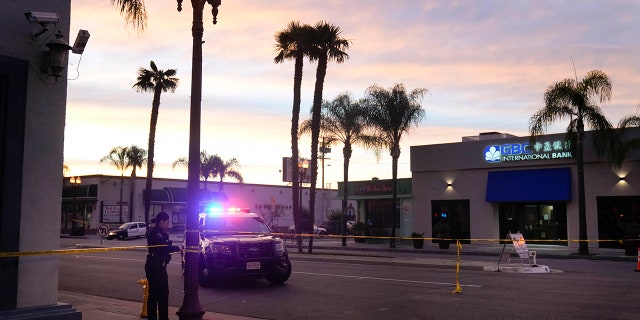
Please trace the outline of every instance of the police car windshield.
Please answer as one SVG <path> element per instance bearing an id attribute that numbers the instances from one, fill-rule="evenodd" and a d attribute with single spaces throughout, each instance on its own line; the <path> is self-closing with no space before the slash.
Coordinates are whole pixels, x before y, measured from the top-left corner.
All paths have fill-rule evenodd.
<path id="1" fill-rule="evenodd" d="M 128 229 L 131 224 L 132 223 L 127 223 L 120 225 L 118 228 L 118 229 L 123 230 L 124 230 Z"/>
<path id="2" fill-rule="evenodd" d="M 223 233 L 227 234 L 242 233 L 259 233 L 261 234 L 270 233 L 269 228 L 264 224 L 260 218 L 256 217 L 248 217 L 244 216 L 232 217 L 225 216 L 221 217 L 211 216 L 207 216 L 204 220 L 203 231 L 210 233 Z"/>

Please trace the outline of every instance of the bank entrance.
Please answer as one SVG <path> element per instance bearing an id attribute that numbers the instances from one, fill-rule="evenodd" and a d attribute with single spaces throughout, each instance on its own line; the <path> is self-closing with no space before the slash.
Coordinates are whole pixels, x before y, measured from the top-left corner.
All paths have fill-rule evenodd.
<path id="1" fill-rule="evenodd" d="M 499 203 L 499 224 L 500 236 L 504 237 L 510 232 L 514 233 L 520 231 L 528 243 L 547 245 L 568 245 L 567 240 L 567 225 L 566 202 L 529 202 L 525 203 Z"/>

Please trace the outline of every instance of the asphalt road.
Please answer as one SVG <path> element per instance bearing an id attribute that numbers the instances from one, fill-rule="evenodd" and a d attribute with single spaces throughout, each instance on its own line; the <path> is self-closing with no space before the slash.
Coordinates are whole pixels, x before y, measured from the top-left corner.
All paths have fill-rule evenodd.
<path id="1" fill-rule="evenodd" d="M 461 270 L 459 277 L 462 293 L 452 293 L 456 286 L 456 270 L 309 261 L 293 260 L 294 273 L 285 285 L 273 285 L 264 280 L 254 280 L 216 288 L 200 288 L 199 295 L 201 304 L 207 311 L 270 319 L 514 319 L 640 319 L 640 309 L 636 295 L 640 293 L 640 273 L 631 271 L 628 262 L 583 260 L 579 259 L 554 259 L 552 268 L 563 271 L 544 274 L 515 274 L 468 270 Z M 118 251 L 61 256 L 58 289 L 134 301 L 142 301 L 142 287 L 135 282 L 143 277 L 144 253 L 139 251 Z M 177 306 L 182 303 L 183 280 L 178 255 L 168 267 L 171 288 L 169 304 Z"/>

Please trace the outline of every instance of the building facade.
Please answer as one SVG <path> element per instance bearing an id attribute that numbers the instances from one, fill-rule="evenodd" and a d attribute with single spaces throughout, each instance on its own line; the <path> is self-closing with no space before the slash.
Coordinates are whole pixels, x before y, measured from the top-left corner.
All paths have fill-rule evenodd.
<path id="1" fill-rule="evenodd" d="M 46 251 L 59 249 L 59 218 L 62 177 L 64 132 L 67 88 L 66 55 L 53 55 L 53 46 L 48 46 L 61 36 L 68 42 L 70 30 L 70 0 L 52 1 L 22 0 L 2 1 L 0 13 L 0 127 L 0 198 L 0 252 Z M 72 312 L 57 302 L 59 257 L 53 255 L 3 257 L 0 262 L 0 319 L 7 313 L 22 315 L 26 318 L 35 318 L 46 309 L 49 317 L 54 318 L 57 312 L 78 320 L 81 314 Z M 51 77 L 52 65 L 56 66 L 56 75 Z M 28 13 L 37 11 L 37 17 Z"/>
<path id="2" fill-rule="evenodd" d="M 70 184 L 70 178 L 65 178 L 62 193 L 62 205 L 60 219 L 60 233 L 77 233 L 94 232 L 100 224 L 108 224 L 111 228 L 130 221 L 145 221 L 144 200 L 145 177 L 132 178 L 128 177 L 97 175 L 81 176 L 81 184 Z M 220 182 L 200 181 L 200 201 L 217 201 L 241 208 L 246 208 L 261 215 L 274 230 L 285 231 L 293 223 L 292 186 L 283 186 L 224 182 L 221 186 Z M 149 220 L 161 211 L 166 211 L 172 218 L 173 228 L 184 229 L 187 203 L 187 180 L 155 178 L 153 182 Z M 334 209 L 340 209 L 341 203 L 337 198 L 337 191 L 333 189 L 316 189 L 314 223 L 319 226 L 327 222 L 327 213 Z M 301 196 L 303 208 L 309 208 L 309 188 L 303 186 Z M 120 197 L 122 183 L 122 201 Z"/>
<path id="3" fill-rule="evenodd" d="M 547 244 L 577 247 L 579 238 L 577 164 L 570 143 L 564 140 L 564 134 L 541 135 L 532 143 L 529 138 L 497 133 L 486 133 L 476 137 L 464 138 L 462 142 L 411 147 L 411 163 L 413 199 L 413 231 L 432 234 L 433 226 L 441 221 L 450 225 L 453 231 L 453 236 L 467 242 L 504 239 L 508 232 L 521 232 L 527 240 L 539 244 Z M 631 153 L 619 168 L 612 166 L 604 159 L 599 159 L 592 146 L 591 136 L 588 132 L 584 145 L 584 173 L 586 200 L 587 230 L 590 247 L 607 247 L 620 248 L 624 246 L 617 240 L 640 234 L 640 155 L 638 151 Z"/>

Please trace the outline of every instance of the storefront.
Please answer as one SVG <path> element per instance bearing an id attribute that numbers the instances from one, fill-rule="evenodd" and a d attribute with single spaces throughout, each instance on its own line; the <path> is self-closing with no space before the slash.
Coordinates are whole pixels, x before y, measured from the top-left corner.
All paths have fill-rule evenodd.
<path id="1" fill-rule="evenodd" d="M 408 237 L 412 231 L 412 220 L 411 199 L 412 195 L 410 178 L 398 179 L 397 186 L 398 212 L 394 214 L 392 187 L 392 180 L 381 180 L 375 179 L 367 181 L 355 181 L 349 182 L 347 190 L 349 201 L 353 201 L 357 202 L 356 209 L 355 221 L 363 223 L 365 226 L 367 235 L 382 237 L 387 237 L 391 236 L 393 226 L 396 226 L 396 236 Z M 342 199 L 344 190 L 344 183 L 338 182 L 338 197 Z"/>
<path id="2" fill-rule="evenodd" d="M 144 191 L 146 183 L 145 177 L 138 177 L 134 180 L 128 177 L 97 175 L 81 176 L 75 184 L 71 183 L 71 178 L 67 177 L 63 180 L 60 225 L 60 232 L 82 234 L 95 231 L 101 224 L 108 224 L 112 229 L 125 222 L 146 220 L 144 206 Z M 228 182 L 224 184 L 224 193 L 220 192 L 220 182 L 201 182 L 199 193 L 201 201 L 216 201 L 247 209 L 260 215 L 273 227 L 287 231 L 289 226 L 293 224 L 292 186 L 252 184 Z M 167 212 L 172 217 L 172 227 L 176 229 L 185 229 L 188 193 L 186 180 L 176 179 L 155 178 L 151 192 L 149 218 L 154 218 L 159 211 Z M 334 188 L 317 190 L 315 201 L 315 224 L 321 226 L 325 224 L 327 213 L 335 208 L 341 208 L 341 203 Z M 303 203 L 308 206 L 309 198 L 309 188 L 303 187 L 301 196 Z"/>
<path id="3" fill-rule="evenodd" d="M 413 231 L 430 233 L 435 237 L 434 226 L 442 221 L 450 227 L 454 236 L 470 242 L 488 239 L 495 242 L 505 238 L 507 233 L 520 231 L 530 243 L 545 245 L 561 245 L 577 247 L 579 236 L 577 167 L 571 144 L 564 140 L 564 134 L 539 136 L 534 143 L 528 138 L 492 132 L 473 137 L 464 137 L 462 142 L 411 147 L 411 160 L 413 201 Z M 622 244 L 616 241 L 633 234 L 640 234 L 640 172 L 640 155 L 638 151 L 630 154 L 620 168 L 613 167 L 604 159 L 598 158 L 592 148 L 590 134 L 586 136 L 584 158 L 585 195 L 588 246 L 622 248 Z M 424 213 L 431 213 L 430 218 Z"/>

